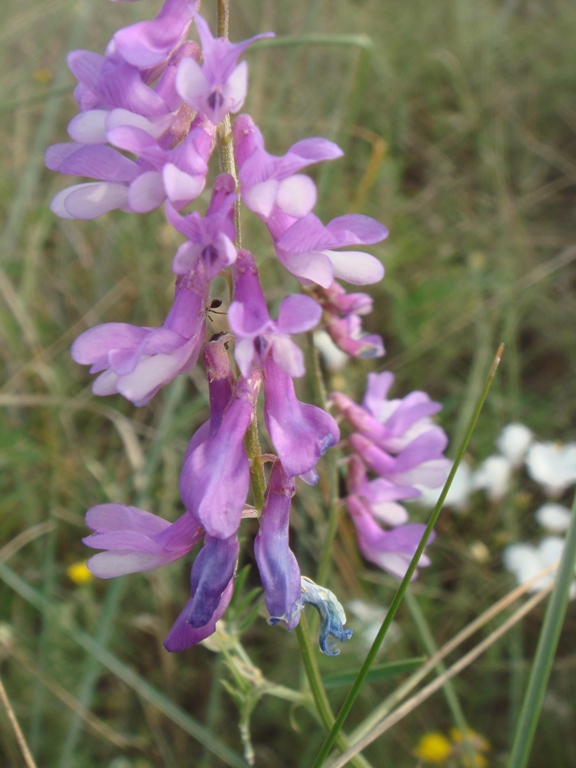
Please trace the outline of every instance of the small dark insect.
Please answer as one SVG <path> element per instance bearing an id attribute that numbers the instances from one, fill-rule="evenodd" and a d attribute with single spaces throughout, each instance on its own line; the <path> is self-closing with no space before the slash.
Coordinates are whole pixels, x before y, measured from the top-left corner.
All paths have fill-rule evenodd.
<path id="1" fill-rule="evenodd" d="M 210 304 L 210 308 L 211 310 L 216 309 L 218 309 L 222 304 L 223 303 L 221 299 L 213 299 Z"/>

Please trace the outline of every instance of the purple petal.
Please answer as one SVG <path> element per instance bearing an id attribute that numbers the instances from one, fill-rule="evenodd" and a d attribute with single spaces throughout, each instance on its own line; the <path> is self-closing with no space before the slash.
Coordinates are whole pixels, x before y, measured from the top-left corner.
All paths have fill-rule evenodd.
<path id="1" fill-rule="evenodd" d="M 180 614 L 164 642 L 164 647 L 170 652 L 177 652 L 182 651 L 200 642 L 215 632 L 216 623 L 224 614 L 229 604 L 232 597 L 234 586 L 233 580 L 231 580 L 221 597 L 219 604 L 213 615 L 208 623 L 202 627 L 195 629 L 187 622 L 192 607 L 193 597 L 189 600 Z"/>
<path id="2" fill-rule="evenodd" d="M 276 198 L 276 203 L 283 212 L 298 219 L 305 216 L 315 207 L 317 196 L 316 187 L 314 183 L 309 177 L 302 175 L 295 175 L 280 182 L 279 188 Z"/>
<path id="3" fill-rule="evenodd" d="M 380 261 L 375 257 L 367 253 L 354 251 L 333 251 L 324 251 L 325 255 L 329 258 L 332 264 L 334 277 L 339 278 L 356 285 L 372 284 L 380 281 L 384 275 L 384 268 Z"/>
<path id="4" fill-rule="evenodd" d="M 128 190 L 125 185 L 112 182 L 95 182 L 81 184 L 70 187 L 57 194 L 50 203 L 50 210 L 61 218 L 90 220 L 116 209 L 127 207 Z"/>
<path id="5" fill-rule="evenodd" d="M 99 532 L 124 530 L 138 532 L 148 536 L 153 536 L 160 533 L 170 526 L 169 522 L 153 514 L 135 507 L 112 503 L 95 505 L 87 511 L 85 520 L 87 527 Z"/>
<path id="6" fill-rule="evenodd" d="M 194 562 L 191 574 L 193 598 L 188 623 L 195 628 L 199 628 L 207 624 L 217 609 L 223 592 L 233 577 L 239 553 L 239 545 L 237 533 L 226 539 L 207 536 L 203 547 Z"/>
<path id="7" fill-rule="evenodd" d="M 81 113 L 72 119 L 68 126 L 68 133 L 74 141 L 84 144 L 97 144 L 106 142 L 106 119 L 110 113 L 106 110 L 90 110 Z"/>
<path id="8" fill-rule="evenodd" d="M 270 476 L 260 523 L 260 527 L 254 543 L 254 551 L 265 594 L 266 605 L 270 615 L 270 623 L 275 623 L 282 620 L 291 621 L 299 610 L 299 602 L 301 591 L 301 583 L 300 570 L 296 559 L 289 546 L 289 518 L 291 499 L 295 491 L 295 481 L 286 476 L 280 463 L 276 462 Z"/>
<path id="9" fill-rule="evenodd" d="M 310 330 L 320 322 L 322 311 L 320 305 L 308 296 L 301 295 L 292 295 L 283 300 L 279 312 L 277 325 L 279 333 L 291 335 L 302 333 Z"/>
<path id="10" fill-rule="evenodd" d="M 82 333 L 73 343 L 71 349 L 71 355 L 74 361 L 80 364 L 87 365 L 93 363 L 114 349 L 123 348 L 136 348 L 149 333 L 148 329 L 143 328 L 124 323 L 106 323 L 94 327 Z"/>
<path id="11" fill-rule="evenodd" d="M 330 247 L 348 246 L 358 244 L 373 244 L 379 242 L 388 236 L 388 231 L 384 225 L 369 217 L 359 214 L 349 214 L 334 219 L 326 226 L 326 230 L 333 236 L 339 245 L 334 244 Z"/>
<path id="12" fill-rule="evenodd" d="M 307 473 L 313 469 L 321 455 L 339 440 L 339 430 L 333 418 L 323 410 L 314 406 L 300 403 L 296 398 L 292 379 L 269 358 L 266 362 L 264 380 L 265 406 L 265 421 L 273 443 L 286 473 L 290 477 Z"/>
<path id="13" fill-rule="evenodd" d="M 131 210 L 138 213 L 147 213 L 157 208 L 163 203 L 166 198 L 166 194 L 163 183 L 162 174 L 156 171 L 148 171 L 143 173 L 130 185 L 128 193 L 128 203 Z"/>

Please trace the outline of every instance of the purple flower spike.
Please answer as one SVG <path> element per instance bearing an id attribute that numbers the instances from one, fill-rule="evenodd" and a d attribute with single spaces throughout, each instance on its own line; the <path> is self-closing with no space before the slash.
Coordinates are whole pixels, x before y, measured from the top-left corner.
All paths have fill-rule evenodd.
<path id="1" fill-rule="evenodd" d="M 347 507 L 355 524 L 359 548 L 366 559 L 400 579 L 403 578 L 425 530 L 425 525 L 421 524 L 403 525 L 388 531 L 382 529 L 363 505 L 353 495 L 346 498 Z M 426 567 L 431 563 L 427 555 L 422 555 L 418 563 L 419 567 Z M 428 541 L 433 541 L 434 532 Z M 416 570 L 413 579 L 418 575 Z"/>
<path id="2" fill-rule="evenodd" d="M 362 332 L 361 318 L 353 314 L 343 318 L 334 316 L 326 321 L 326 330 L 336 345 L 344 352 L 352 357 L 359 358 L 374 358 L 383 356 L 385 352 L 384 346 L 381 336 L 374 334 L 366 334 Z"/>
<path id="3" fill-rule="evenodd" d="M 291 499 L 295 491 L 295 479 L 287 477 L 280 462 L 276 462 L 270 476 L 260 522 L 260 527 L 254 543 L 255 556 L 265 593 L 266 606 L 270 614 L 268 624 L 275 624 L 281 621 L 290 622 L 300 610 L 301 578 L 298 563 L 289 545 L 289 518 Z"/>
<path id="4" fill-rule="evenodd" d="M 209 536 L 225 539 L 235 534 L 239 528 L 244 504 L 249 488 L 249 465 L 243 443 L 244 437 L 252 418 L 260 384 L 260 372 L 254 372 L 249 379 L 240 380 L 229 403 L 221 417 L 217 416 L 211 423 L 211 428 L 205 439 L 201 441 L 194 437 L 185 456 L 180 481 L 181 496 L 187 508 L 202 522 Z"/>
<path id="5" fill-rule="evenodd" d="M 364 252 L 352 251 L 340 252 L 333 249 L 358 244 L 372 244 L 387 238 L 388 232 L 385 227 L 371 218 L 358 214 L 351 214 L 334 219 L 325 227 L 314 214 L 310 213 L 290 226 L 275 243 L 277 255 L 286 268 L 298 279 L 305 284 L 312 282 L 329 289 L 336 277 L 358 285 L 379 282 L 384 274 L 384 269 L 380 261 L 373 256 Z"/>
<path id="6" fill-rule="evenodd" d="M 248 376 L 253 365 L 263 368 L 269 355 L 289 376 L 296 377 L 302 376 L 305 371 L 303 355 L 299 347 L 291 340 L 289 336 L 310 330 L 320 321 L 321 309 L 313 299 L 302 295 L 293 295 L 284 299 L 280 307 L 278 320 L 274 321 L 270 319 L 252 255 L 247 251 L 241 250 L 233 272 L 235 300 L 228 309 L 228 318 L 231 330 L 237 337 L 235 349 L 235 357 L 243 377 Z"/>
<path id="7" fill-rule="evenodd" d="M 253 41 L 266 37 L 273 37 L 274 33 L 263 33 L 235 45 L 223 38 L 214 38 L 205 20 L 200 15 L 194 14 L 204 58 L 202 68 L 191 58 L 183 59 L 179 66 L 175 84 L 180 95 L 194 109 L 202 113 L 215 125 L 221 122 L 228 112 L 235 113 L 240 109 L 245 99 L 247 88 L 247 62 L 237 65 L 238 58 Z"/>
<path id="8" fill-rule="evenodd" d="M 354 503 L 363 505 L 368 512 L 387 525 L 396 526 L 405 524 L 408 519 L 408 514 L 405 508 L 396 502 L 400 500 L 419 497 L 419 493 L 416 489 L 409 487 L 402 487 L 381 478 L 368 482 L 364 465 L 358 456 L 351 456 L 348 466 L 347 484 L 350 496 L 354 496 L 356 500 Z"/>
<path id="9" fill-rule="evenodd" d="M 184 274 L 190 271 L 198 261 L 202 260 L 208 278 L 212 279 L 223 269 L 229 266 L 236 260 L 237 252 L 233 242 L 236 236 L 235 228 L 233 223 L 235 195 L 235 182 L 230 174 L 220 174 L 214 183 L 211 203 L 204 219 L 197 211 L 185 216 L 179 216 L 171 205 L 167 204 L 166 211 L 168 220 L 176 229 L 187 237 L 188 241 L 179 247 L 172 264 L 172 269 L 175 274 Z"/>
<path id="10" fill-rule="evenodd" d="M 86 515 L 86 525 L 96 532 L 82 540 L 86 545 L 95 549 L 108 550 L 89 558 L 88 568 L 98 578 L 110 578 L 130 573 L 150 570 L 167 564 L 187 555 L 204 534 L 204 529 L 188 511 L 172 524 L 165 520 L 135 507 L 116 504 L 102 504 L 91 508 Z"/>
<path id="11" fill-rule="evenodd" d="M 178 617 L 164 643 L 165 649 L 170 652 L 179 652 L 185 650 L 207 638 L 215 632 L 217 622 L 224 614 L 233 595 L 234 583 L 232 578 L 222 594 L 218 605 L 214 613 L 208 622 L 200 628 L 193 628 L 188 621 L 192 609 L 193 597 L 188 601 Z"/>
<path id="12" fill-rule="evenodd" d="M 198 272 L 177 280 L 174 304 L 162 328 L 142 328 L 123 323 L 109 323 L 97 326 L 81 334 L 72 345 L 71 354 L 76 363 L 91 365 L 90 373 L 100 373 L 91 390 L 97 395 L 107 395 L 119 393 L 138 406 L 144 405 L 165 385 L 181 374 L 189 372 L 195 365 L 205 336 L 208 283 L 204 275 Z"/>
<path id="13" fill-rule="evenodd" d="M 208 623 L 219 605 L 223 592 L 233 577 L 239 551 L 239 545 L 237 533 L 226 539 L 218 538 L 207 535 L 202 549 L 194 561 L 191 576 L 193 598 L 188 623 L 195 628 L 200 628 Z"/>
<path id="14" fill-rule="evenodd" d="M 144 69 L 158 64 L 168 59 L 175 48 L 185 40 L 194 12 L 195 3 L 184 0 L 166 0 L 158 16 L 152 21 L 144 21 L 125 28 L 115 34 L 106 51 L 107 57 L 119 56 L 130 64 Z"/>
<path id="15" fill-rule="evenodd" d="M 264 371 L 265 419 L 268 431 L 287 476 L 305 475 L 313 470 L 318 460 L 326 450 L 337 443 L 339 439 L 339 428 L 331 415 L 317 407 L 299 402 L 296 398 L 292 378 L 271 359 L 267 358 Z"/>
<path id="16" fill-rule="evenodd" d="M 237 153 L 240 170 L 239 175 L 243 202 L 265 221 L 270 217 L 275 207 L 294 219 L 303 217 L 312 210 L 316 202 L 316 187 L 310 178 L 297 173 L 302 168 L 321 161 L 340 157 L 344 154 L 337 145 L 325 138 L 312 138 L 301 141 L 291 147 L 283 157 L 276 157 L 265 152 L 262 134 L 248 115 L 241 115 L 234 122 L 234 134 L 240 141 L 241 146 Z M 249 144 L 246 136 L 250 136 Z"/>

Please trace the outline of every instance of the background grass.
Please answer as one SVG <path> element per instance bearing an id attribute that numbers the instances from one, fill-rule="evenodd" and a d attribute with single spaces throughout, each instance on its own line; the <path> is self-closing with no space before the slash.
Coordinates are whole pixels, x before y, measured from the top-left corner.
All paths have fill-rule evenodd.
<path id="1" fill-rule="evenodd" d="M 85 558 L 83 514 L 89 505 L 109 501 L 138 504 L 172 520 L 179 514 L 178 479 L 182 454 L 192 432 L 206 418 L 206 389 L 200 371 L 168 388 L 141 410 L 118 398 L 94 399 L 88 374 L 69 359 L 69 343 L 85 328 L 105 320 L 160 325 L 172 299 L 170 262 L 178 241 L 159 211 L 143 218 L 114 212 L 95 222 L 58 221 L 47 208 L 52 195 L 70 182 L 43 169 L 45 146 L 66 139 L 65 125 L 76 112 L 64 54 L 74 46 L 100 51 L 117 28 L 155 13 L 157 3 L 111 4 L 101 0 L 6 1 L 0 37 L 1 241 L 0 257 L 1 467 L 0 561 L 24 581 L 0 584 L 1 675 L 39 766 L 126 768 L 224 765 L 182 727 L 173 711 L 158 711 L 163 695 L 239 753 L 238 711 L 217 680 L 231 679 L 222 656 L 202 647 L 172 657 L 160 645 L 188 594 L 188 561 L 145 575 L 76 586 L 66 575 L 67 565 Z M 346 159 L 312 172 L 321 190 L 320 215 L 325 219 L 355 210 L 385 221 L 392 235 L 373 250 L 387 266 L 383 284 L 372 289 L 376 309 L 364 325 L 384 336 L 388 356 L 377 364 L 397 374 L 396 395 L 420 387 L 445 404 L 440 420 L 455 442 L 461 435 L 499 341 L 506 342 L 505 357 L 470 449 L 472 462 L 487 456 L 502 425 L 520 419 L 542 439 L 574 439 L 576 420 L 576 232 L 575 209 L 576 159 L 576 13 L 571 0 L 438 0 L 295 0 L 291 3 L 251 0 L 232 4 L 231 35 L 235 41 L 270 28 L 280 36 L 359 34 L 373 41 L 369 57 L 356 46 L 311 44 L 250 51 L 251 91 L 245 107 L 263 127 L 269 149 L 279 154 L 307 135 L 327 135 L 346 147 Z M 537 535 L 532 513 L 542 499 L 538 488 L 523 476 L 502 504 L 490 504 L 478 496 L 467 516 L 442 513 L 431 567 L 412 589 L 440 645 L 512 585 L 500 562 L 504 544 Z M 456 680 L 456 690 L 469 725 L 491 741 L 490 765 L 503 766 L 542 617 L 543 607 Z M 576 766 L 574 638 L 576 615 L 571 606 L 533 751 L 532 766 Z M 322 740 L 321 730 L 305 709 L 267 695 L 253 710 L 252 732 L 258 767 L 308 765 Z M 349 521 L 341 521 L 331 585 L 345 601 L 357 597 L 382 606 L 391 600 L 395 583 L 360 560 Z M 411 750 L 424 730 L 447 730 L 453 722 L 443 698 L 438 694 L 365 753 L 375 766 L 415 766 Z M 299 662 L 296 638 L 257 619 L 245 634 L 245 648 L 268 680 L 294 686 Z M 314 573 L 323 535 L 322 496 L 304 492 L 294 509 L 294 545 L 305 572 Z M 244 243 L 257 254 L 272 302 L 283 297 L 287 284 L 260 221 L 244 216 Z M 382 659 L 396 660 L 425 653 L 425 646 L 406 608 Z M 360 398 L 371 365 L 357 361 L 329 383 Z M 357 724 L 394 686 L 394 680 L 368 685 L 347 727 Z M 359 668 L 363 649 L 361 638 L 346 645 L 339 660 L 319 659 L 325 673 Z M 14 768 L 23 764 L 5 716 L 0 713 L 0 748 L 4 762 Z M 246 620 L 248 608 L 238 603 L 228 620 L 231 630 Z M 113 731 L 79 720 L 80 703 Z M 245 564 L 250 564 L 252 530 L 246 525 Z M 102 665 L 103 653 L 111 653 L 120 666 Z M 81 632 L 96 639 L 96 646 L 80 645 Z M 259 583 L 251 570 L 242 594 Z M 347 689 L 330 689 L 335 707 Z M 213 4 L 204 0 L 203 13 L 214 20 Z M 477 541 L 487 546 L 486 556 L 478 557 Z M 55 690 L 75 698 L 66 706 Z"/>

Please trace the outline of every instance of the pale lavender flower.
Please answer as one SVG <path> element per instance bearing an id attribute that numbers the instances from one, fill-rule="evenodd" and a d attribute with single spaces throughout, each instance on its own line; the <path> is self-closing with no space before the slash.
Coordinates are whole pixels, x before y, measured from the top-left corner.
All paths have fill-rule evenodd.
<path id="1" fill-rule="evenodd" d="M 111 503 L 97 505 L 88 510 L 86 517 L 86 525 L 96 532 L 83 539 L 86 545 L 95 549 L 102 549 L 107 551 L 95 555 L 89 559 L 87 565 L 90 571 L 99 578 L 110 578 L 126 574 L 154 569 L 179 559 L 188 554 L 204 534 L 204 529 L 191 513 L 185 512 L 176 522 L 171 523 L 150 513 L 132 506 Z"/>
<path id="2" fill-rule="evenodd" d="M 91 366 L 90 373 L 101 373 L 93 383 L 92 390 L 96 395 L 108 395 L 119 393 L 138 406 L 146 404 L 162 387 L 179 375 L 189 372 L 195 365 L 201 348 L 204 342 L 208 301 L 208 282 L 201 270 L 177 279 L 175 300 L 162 328 L 143 328 L 124 323 L 107 323 L 87 330 L 76 339 L 71 348 L 72 357 L 78 363 Z"/>
<path id="3" fill-rule="evenodd" d="M 228 320 L 232 331 L 237 337 L 235 345 L 235 358 L 243 376 L 247 378 L 253 365 L 263 368 L 268 357 L 272 358 L 276 364 L 292 377 L 301 377 L 305 371 L 303 355 L 301 349 L 291 340 L 290 336 L 310 330 L 320 321 L 321 309 L 313 299 L 302 295 L 292 295 L 284 299 L 280 307 L 277 321 L 271 320 L 261 288 L 255 263 L 252 254 L 242 249 L 239 253 L 233 270 L 234 288 L 234 301 L 228 309 Z"/>
<path id="4" fill-rule="evenodd" d="M 265 399 L 264 412 L 266 425 L 275 449 L 288 477 L 306 475 L 307 482 L 314 482 L 318 479 L 314 469 L 317 462 L 327 449 L 339 441 L 339 430 L 332 416 L 318 407 L 300 402 L 296 397 L 292 378 L 269 357 L 265 360 L 264 375 L 264 393 Z"/>
<path id="5" fill-rule="evenodd" d="M 335 277 L 357 285 L 379 282 L 384 274 L 384 268 L 380 261 L 370 254 L 358 251 L 338 251 L 333 249 L 360 244 L 371 244 L 379 242 L 387 237 L 388 231 L 383 225 L 371 218 L 358 214 L 350 214 L 333 219 L 326 227 L 314 214 L 310 213 L 291 225 L 275 242 L 276 252 L 280 261 L 296 278 L 305 284 L 316 283 L 325 288 L 331 287 Z"/>
<path id="6" fill-rule="evenodd" d="M 405 508 L 396 502 L 401 500 L 414 498 L 418 496 L 418 491 L 411 487 L 401 487 L 380 477 L 369 482 L 364 464 L 358 456 L 353 455 L 348 461 L 347 485 L 349 493 L 348 499 L 352 495 L 355 499 L 355 504 L 363 505 L 368 512 L 385 524 L 391 526 L 404 525 L 408 519 L 408 514 Z"/>
<path id="7" fill-rule="evenodd" d="M 287 477 L 280 462 L 276 462 L 270 475 L 261 517 L 259 530 L 254 543 L 255 556 L 264 590 L 266 606 L 270 615 L 268 623 L 275 624 L 281 621 L 291 622 L 300 610 L 301 581 L 300 570 L 296 559 L 289 545 L 289 518 L 291 499 L 295 491 L 295 480 Z"/>
<path id="8" fill-rule="evenodd" d="M 179 216 L 170 204 L 166 205 L 167 220 L 180 232 L 189 239 L 177 251 L 172 264 L 172 271 L 178 275 L 185 274 L 195 267 L 198 261 L 202 260 L 207 277 L 211 280 L 223 269 L 231 265 L 236 259 L 237 253 L 234 243 L 236 233 L 233 221 L 235 196 L 235 182 L 230 174 L 220 174 L 214 182 L 211 202 L 205 217 L 201 217 L 199 213 L 195 211 L 185 216 Z"/>
<path id="9" fill-rule="evenodd" d="M 239 175 L 242 199 L 245 205 L 266 221 L 272 216 L 275 208 L 294 220 L 303 217 L 313 209 L 317 197 L 315 184 L 309 177 L 298 173 L 304 167 L 325 160 L 333 159 L 343 156 L 342 150 L 334 143 L 324 138 L 309 138 L 294 144 L 283 157 L 275 157 L 264 150 L 264 140 L 261 133 L 249 115 L 241 115 L 235 120 L 233 129 L 236 142 L 235 151 L 240 170 Z M 272 236 L 278 236 L 277 230 Z"/>
<path id="10" fill-rule="evenodd" d="M 363 332 L 361 320 L 358 315 L 351 314 L 345 317 L 332 316 L 327 318 L 325 324 L 326 330 L 338 348 L 351 357 L 364 358 L 372 358 L 384 356 L 385 352 L 382 338 L 375 334 L 367 334 Z"/>
<path id="11" fill-rule="evenodd" d="M 398 578 L 403 578 L 422 538 L 425 528 L 424 524 L 411 524 L 398 526 L 391 530 L 383 530 L 363 504 L 354 495 L 346 498 L 346 504 L 355 526 L 359 548 L 366 559 Z M 430 563 L 429 558 L 423 554 L 418 563 L 419 567 L 427 567 Z M 433 533 L 428 541 L 433 541 Z M 412 578 L 417 576 L 416 570 Z"/>
<path id="12" fill-rule="evenodd" d="M 106 50 L 106 55 L 110 57 L 120 57 L 125 61 L 141 69 L 147 69 L 157 65 L 167 60 L 178 46 L 185 41 L 194 13 L 197 2 L 191 2 L 187 0 L 166 0 L 158 16 L 153 20 L 140 22 L 122 29 L 114 35 Z"/>
<path id="13" fill-rule="evenodd" d="M 107 139 L 118 148 L 130 151 L 139 157 L 138 163 L 129 159 L 113 148 L 102 144 L 86 144 L 66 143 L 54 145 L 47 150 L 45 160 L 47 167 L 65 174 L 85 176 L 102 180 L 70 186 L 58 193 L 51 202 L 51 210 L 61 218 L 92 219 L 117 208 L 138 213 L 146 213 L 158 207 L 168 198 L 175 207 L 181 210 L 203 191 L 208 169 L 207 162 L 214 145 L 214 129 L 205 123 L 196 125 L 181 144 L 172 149 L 164 149 L 154 136 L 154 124 L 147 126 L 140 120 L 138 125 L 120 125 L 106 131 Z"/>
<path id="14" fill-rule="evenodd" d="M 200 15 L 194 14 L 203 53 L 203 63 L 201 67 L 193 58 L 184 58 L 179 66 L 176 81 L 176 87 L 182 98 L 194 109 L 202 113 L 215 125 L 221 122 L 228 112 L 236 113 L 242 107 L 247 91 L 247 62 L 237 64 L 237 60 L 251 43 L 265 37 L 274 37 L 272 32 L 260 34 L 240 43 L 234 44 L 224 38 L 214 38 L 205 20 Z"/>

